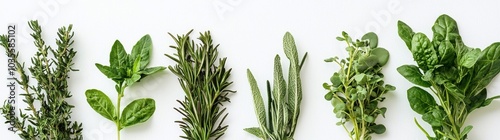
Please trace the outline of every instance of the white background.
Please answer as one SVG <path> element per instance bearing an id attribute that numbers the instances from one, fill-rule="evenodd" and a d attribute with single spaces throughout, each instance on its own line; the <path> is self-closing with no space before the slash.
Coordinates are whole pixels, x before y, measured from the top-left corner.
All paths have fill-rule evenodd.
<path id="1" fill-rule="evenodd" d="M 386 118 L 378 118 L 376 122 L 386 124 L 387 132 L 381 135 L 377 135 L 372 139 L 397 140 L 401 139 L 420 140 L 426 139 L 413 122 L 414 116 L 427 126 L 409 106 L 406 97 L 406 89 L 413 86 L 397 73 L 396 68 L 404 64 L 414 64 L 410 53 L 397 34 L 397 20 L 403 20 L 416 31 L 432 35 L 431 27 L 438 16 L 445 13 L 454 18 L 458 23 L 461 35 L 468 46 L 483 48 L 500 39 L 500 10 L 498 1 L 430 1 L 396 0 L 363 1 L 342 0 L 338 1 L 320 0 L 314 2 L 251 0 L 210 0 L 154 1 L 150 2 L 122 0 L 113 0 L 94 2 L 80 0 L 74 1 L 65 0 L 17 1 L 1 0 L 0 5 L 0 33 L 6 33 L 8 23 L 18 23 L 18 46 L 22 59 L 27 60 L 35 51 L 26 21 L 33 19 L 39 19 L 43 26 L 44 36 L 48 44 L 54 45 L 57 27 L 74 24 L 75 38 L 74 48 L 78 51 L 74 67 L 81 71 L 71 73 L 70 85 L 73 96 L 68 102 L 76 106 L 73 110 L 73 119 L 83 123 L 85 140 L 103 140 L 116 139 L 116 133 L 114 124 L 93 111 L 86 102 L 84 93 L 87 89 L 96 88 L 106 92 L 114 102 L 116 97 L 113 82 L 100 73 L 93 63 L 108 64 L 108 55 L 114 41 L 118 38 L 129 52 L 139 38 L 146 34 L 151 34 L 154 46 L 151 66 L 167 66 L 176 64 L 162 54 L 173 54 L 174 50 L 167 46 L 175 44 L 167 33 L 182 34 L 194 28 L 193 38 L 198 37 L 198 32 L 210 30 L 216 43 L 220 43 L 220 57 L 228 57 L 226 68 L 233 68 L 231 79 L 234 83 L 230 88 L 239 92 L 230 96 L 232 102 L 225 105 L 230 113 L 226 121 L 229 127 L 222 139 L 229 140 L 256 140 L 257 138 L 247 133 L 241 129 L 258 125 L 254 114 L 252 98 L 246 76 L 246 69 L 250 67 L 263 90 L 267 79 L 272 79 L 272 69 L 273 57 L 277 54 L 284 56 L 282 48 L 282 37 L 286 31 L 290 31 L 294 36 L 300 54 L 310 52 L 302 72 L 303 96 L 300 118 L 295 136 L 295 140 L 322 140 L 333 139 L 348 140 L 347 134 L 341 127 L 334 125 L 338 120 L 332 112 L 333 107 L 323 97 L 326 92 L 321 86 L 338 67 L 330 63 L 325 63 L 323 59 L 333 56 L 346 57 L 345 44 L 334 39 L 345 30 L 355 38 L 359 38 L 368 31 L 375 31 L 379 37 L 379 46 L 387 48 L 391 54 L 391 59 L 384 69 L 385 81 L 396 86 L 397 90 L 388 94 L 386 100 L 380 105 L 388 108 Z M 149 77 L 126 91 L 122 107 L 138 97 L 150 97 L 156 100 L 157 109 L 154 115 L 148 122 L 127 128 L 121 131 L 123 140 L 151 140 L 155 139 L 178 140 L 182 132 L 174 121 L 181 119 L 181 115 L 172 109 L 180 105 L 174 100 L 183 99 L 184 95 L 175 75 L 168 71 Z M 498 139 L 500 101 L 494 101 L 490 106 L 477 110 L 470 115 L 467 124 L 473 124 L 474 128 L 469 135 L 470 140 L 487 140 Z M 18 137 L 7 130 L 7 125 L 1 124 L 0 139 L 18 139 Z M 500 81 L 497 77 L 489 86 L 490 97 L 498 94 Z M 0 55 L 0 79 L 6 79 L 6 56 Z M 7 97 L 8 89 L 4 86 L 0 86 L 0 102 Z M 0 122 L 4 122 L 4 118 L 0 118 Z"/>

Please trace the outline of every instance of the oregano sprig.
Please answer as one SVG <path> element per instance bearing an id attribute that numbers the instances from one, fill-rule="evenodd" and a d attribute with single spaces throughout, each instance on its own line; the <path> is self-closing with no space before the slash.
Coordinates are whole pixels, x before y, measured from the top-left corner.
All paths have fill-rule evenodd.
<path id="1" fill-rule="evenodd" d="M 32 66 L 28 68 L 31 75 L 26 74 L 24 62 L 18 61 L 19 53 L 15 53 L 9 49 L 8 36 L 4 35 L 0 36 L 0 44 L 5 48 L 7 56 L 14 58 L 17 72 L 20 74 L 20 79 L 15 79 L 19 83 L 23 93 L 19 95 L 24 97 L 23 102 L 27 104 L 26 109 L 19 109 L 19 116 L 10 117 L 9 113 L 17 110 L 12 110 L 11 105 L 5 102 L 2 108 L 0 108 L 2 114 L 6 119 L 6 124 L 13 122 L 15 130 L 22 139 L 32 140 L 36 139 L 41 140 L 79 140 L 83 139 L 82 132 L 82 124 L 71 120 L 71 116 L 73 105 L 69 104 L 66 100 L 72 96 L 68 88 L 69 73 L 76 70 L 72 68 L 73 64 L 73 59 L 77 52 L 71 47 L 74 42 L 73 38 L 74 34 L 71 23 L 69 26 L 59 28 L 57 35 L 56 43 L 58 47 L 54 48 L 46 44 L 42 37 L 42 29 L 37 20 L 28 22 L 29 27 L 34 31 L 30 35 L 35 39 L 34 43 L 37 49 L 36 55 L 31 58 Z M 37 85 L 30 85 L 31 76 L 37 81 Z"/>
<path id="2" fill-rule="evenodd" d="M 152 42 L 149 35 L 145 35 L 133 46 L 131 54 L 127 54 L 122 44 L 117 39 L 114 43 L 111 50 L 109 60 L 110 66 L 106 66 L 98 63 L 94 64 L 103 74 L 116 83 L 115 88 L 118 94 L 117 101 L 115 106 L 108 96 L 101 91 L 96 89 L 90 89 L 85 92 L 89 105 L 98 113 L 107 119 L 112 121 L 116 124 L 117 132 L 117 139 L 120 140 L 120 130 L 126 127 L 145 122 L 152 116 L 156 108 L 154 99 L 146 98 L 137 99 L 128 104 L 121 113 L 121 100 L 125 95 L 125 89 L 130 86 L 139 81 L 145 77 L 166 69 L 167 68 L 159 66 L 155 67 L 147 67 L 151 59 Z"/>
<path id="3" fill-rule="evenodd" d="M 302 97 L 302 88 L 301 84 L 300 71 L 307 56 L 307 52 L 300 62 L 299 59 L 297 50 L 294 39 L 291 33 L 287 32 L 284 36 L 283 41 L 283 48 L 286 56 L 290 62 L 289 69 L 288 81 L 285 81 L 279 55 L 276 55 L 274 61 L 274 73 L 273 88 L 271 88 L 270 82 L 267 80 L 267 87 L 268 103 L 267 118 L 264 102 L 256 81 L 251 71 L 248 68 L 247 73 L 248 79 L 251 87 L 255 108 L 255 112 L 259 123 L 259 127 L 254 127 L 243 129 L 246 131 L 258 137 L 263 140 L 293 140 L 293 138 L 297 124 L 300 112 L 300 108 Z"/>
<path id="4" fill-rule="evenodd" d="M 389 91 L 395 90 L 394 86 L 384 83 L 382 71 L 381 73 L 382 68 L 387 62 L 389 58 L 389 53 L 386 49 L 378 47 L 378 37 L 375 33 L 371 32 L 364 35 L 361 40 L 353 40 L 346 32 L 342 32 L 342 36 L 336 38 L 337 40 L 345 42 L 347 45 L 346 49 L 349 55 L 348 58 L 340 59 L 337 57 L 332 57 L 325 60 L 327 62 L 334 62 L 340 66 L 340 70 L 334 73 L 330 80 L 331 83 L 324 83 L 323 86 L 329 92 L 325 95 L 325 99 L 331 102 L 334 109 L 333 111 L 340 120 L 337 124 L 343 126 L 351 140 L 371 140 L 371 134 L 383 134 L 386 130 L 385 125 L 374 123 L 379 115 L 385 116 L 387 108 L 377 106 L 381 102 L 386 98 L 382 96 Z M 350 122 L 353 125 L 345 125 Z M 347 126 L 352 126 L 351 130 Z"/>
<path id="5" fill-rule="evenodd" d="M 233 83 L 228 80 L 232 69 L 225 69 L 226 58 L 218 58 L 218 53 L 217 49 L 219 45 L 214 45 L 209 31 L 200 34 L 199 40 L 202 42 L 197 45 L 189 36 L 192 30 L 187 33 L 188 34 L 175 36 L 169 33 L 176 43 L 177 46 L 169 46 L 178 52 L 173 55 L 164 54 L 169 58 L 178 63 L 174 66 L 168 66 L 169 70 L 176 75 L 185 93 L 185 97 L 184 101 L 177 100 L 183 107 L 173 108 L 185 117 L 180 121 L 176 121 L 180 126 L 185 135 L 179 137 L 190 140 L 201 140 L 218 139 L 223 136 L 229 125 L 223 125 L 228 113 L 225 113 L 226 108 L 222 107 L 223 103 L 229 101 L 228 94 L 236 92 L 226 89 Z"/>

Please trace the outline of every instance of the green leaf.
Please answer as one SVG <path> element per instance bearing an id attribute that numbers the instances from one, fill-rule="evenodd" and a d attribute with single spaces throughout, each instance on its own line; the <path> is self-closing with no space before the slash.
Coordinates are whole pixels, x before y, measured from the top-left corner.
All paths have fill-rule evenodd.
<path id="1" fill-rule="evenodd" d="M 288 87 L 287 91 L 288 95 L 288 107 L 290 111 L 291 109 L 291 113 L 288 120 L 291 120 L 290 130 L 290 134 L 294 134 L 297 123 L 298 117 L 300 113 L 300 106 L 302 98 L 302 91 L 300 75 L 300 65 L 304 63 L 305 57 L 308 55 L 305 55 L 303 60 L 302 63 L 299 62 L 297 49 L 292 35 L 288 32 L 284 35 L 283 41 L 283 45 L 285 54 L 289 60 L 290 62 L 289 68 L 288 83 Z"/>
<path id="2" fill-rule="evenodd" d="M 423 87 L 429 87 L 432 85 L 428 82 L 423 80 L 422 77 L 423 76 L 418 67 L 414 65 L 405 65 L 398 67 L 397 70 L 403 77 L 412 83 Z"/>
<path id="3" fill-rule="evenodd" d="M 485 101 L 487 97 L 487 89 L 483 89 L 481 92 L 476 95 L 471 97 L 470 100 L 466 100 L 467 107 L 467 111 L 470 112 L 471 112 L 475 109 L 481 107 Z"/>
<path id="4" fill-rule="evenodd" d="M 122 68 L 126 68 L 127 67 L 128 59 L 128 55 L 123 46 L 120 42 L 119 40 L 116 40 L 113 45 L 110 53 L 109 64 L 110 62 L 110 67 L 116 69 Z"/>
<path id="5" fill-rule="evenodd" d="M 353 77 L 358 84 L 364 84 L 368 81 L 367 80 L 366 74 L 362 73 L 360 74 L 358 74 L 354 76 Z"/>
<path id="6" fill-rule="evenodd" d="M 140 56 L 141 57 L 140 68 L 141 70 L 146 68 L 150 61 L 150 53 L 152 49 L 152 41 L 150 35 L 146 34 L 148 35 L 143 36 L 134 46 L 131 53 L 131 60 L 135 60 L 136 59 Z"/>
<path id="7" fill-rule="evenodd" d="M 333 112 L 335 113 L 337 118 L 344 118 L 345 114 L 343 113 L 346 108 L 346 104 L 341 100 L 337 98 L 332 98 L 331 102 L 334 108 Z"/>
<path id="8" fill-rule="evenodd" d="M 155 111 L 156 107 L 155 106 L 155 100 L 154 100 L 150 98 L 144 98 L 142 99 L 138 99 L 133 101 L 125 107 L 122 113 L 120 120 L 121 127 L 120 130 L 126 127 L 145 122 L 152 116 Z"/>
<path id="9" fill-rule="evenodd" d="M 437 105 L 437 104 L 433 97 L 426 91 L 418 87 L 414 86 L 407 90 L 408 95 L 407 97 L 411 107 L 414 111 L 420 114 L 424 114 L 425 113 L 433 107 Z"/>
<path id="10" fill-rule="evenodd" d="M 485 100 L 481 106 L 478 108 L 483 107 L 484 107 L 490 104 L 491 104 L 492 101 L 496 99 L 499 99 L 500 97 L 500 95 L 499 95 L 492 97 Z"/>
<path id="11" fill-rule="evenodd" d="M 364 40 L 369 40 L 369 44 L 371 48 L 376 48 L 378 44 L 378 37 L 375 33 L 371 32 L 367 33 L 364 35 L 363 36 L 361 39 Z"/>
<path id="12" fill-rule="evenodd" d="M 400 37 L 405 43 L 409 50 L 411 50 L 412 42 L 413 35 L 415 34 L 411 28 L 405 23 L 401 21 L 398 21 L 398 34 Z"/>
<path id="13" fill-rule="evenodd" d="M 286 32 L 283 39 L 283 46 L 285 54 L 290 61 L 290 62 L 292 65 L 297 64 L 297 66 L 299 62 L 297 49 L 295 44 L 294 39 L 290 32 Z"/>
<path id="14" fill-rule="evenodd" d="M 132 78 L 129 78 L 125 79 L 125 81 L 128 87 L 129 86 L 133 85 L 133 84 L 141 79 L 141 76 L 138 74 L 134 74 L 130 77 Z"/>
<path id="15" fill-rule="evenodd" d="M 449 94 L 450 94 L 455 98 L 461 100 L 462 100 L 466 97 L 465 96 L 463 91 L 459 89 L 457 85 L 453 84 L 450 82 L 446 82 L 444 85 L 446 90 L 447 90 Z"/>
<path id="16" fill-rule="evenodd" d="M 85 92 L 88 104 L 98 113 L 109 120 L 114 121 L 115 121 L 116 117 L 115 111 L 115 107 L 109 97 L 101 91 L 96 89 L 90 89 Z"/>
<path id="17" fill-rule="evenodd" d="M 453 44 L 450 41 L 446 40 L 442 42 L 441 43 L 438 48 L 438 52 L 440 59 L 440 64 L 449 64 L 454 62 L 455 60 L 456 62 L 456 52 L 455 52 Z M 475 61 L 474 62 L 475 64 Z"/>
<path id="18" fill-rule="evenodd" d="M 434 34 L 433 38 L 433 42 L 438 43 L 440 43 L 445 40 L 455 41 L 456 39 L 460 39 L 460 37 L 457 24 L 455 20 L 447 15 L 446 14 L 442 14 L 444 15 L 439 16 L 435 22 L 432 28 Z"/>
<path id="19" fill-rule="evenodd" d="M 264 102 L 261 95 L 256 81 L 254 77 L 249 69 L 247 69 L 247 76 L 251 87 L 253 99 L 254 99 L 255 112 L 259 123 L 260 128 L 262 132 L 266 133 L 266 112 Z"/>
<path id="20" fill-rule="evenodd" d="M 132 66 L 132 71 L 134 74 L 139 72 L 141 63 L 141 57 L 140 56 L 138 57 L 134 60 L 134 62 Z"/>
<path id="21" fill-rule="evenodd" d="M 340 80 L 339 73 L 335 72 L 337 73 L 334 73 L 330 79 L 331 83 L 332 81 L 332 86 L 337 87 L 342 84 L 342 81 Z"/>
<path id="22" fill-rule="evenodd" d="M 382 134 L 386 131 L 386 127 L 385 126 L 381 124 L 377 124 L 377 125 L 370 126 L 369 129 L 375 133 L 378 134 Z"/>
<path id="23" fill-rule="evenodd" d="M 484 49 L 481 53 L 481 54 L 474 67 L 474 74 L 473 82 L 474 80 L 476 86 L 471 91 L 477 91 L 482 89 L 488 85 L 491 81 L 500 71 L 500 42 L 496 42 Z"/>
<path id="24" fill-rule="evenodd" d="M 147 68 L 139 72 L 141 74 L 147 75 L 151 75 L 157 72 L 162 71 L 166 69 L 166 67 L 158 66 L 157 67 L 153 67 Z"/>
<path id="25" fill-rule="evenodd" d="M 378 64 L 381 66 L 383 66 L 388 62 L 390 54 L 389 53 L 386 49 L 382 48 L 374 48 L 376 49 L 372 49 L 371 54 L 376 56 L 378 61 Z"/>
<path id="26" fill-rule="evenodd" d="M 265 136 L 264 135 L 258 127 L 254 127 L 250 128 L 246 128 L 244 129 L 245 131 L 258 137 L 258 138 L 265 139 Z"/>
<path id="27" fill-rule="evenodd" d="M 436 127 L 442 126 L 444 122 L 445 116 L 446 118 L 446 114 L 442 109 L 434 108 L 432 109 L 424 114 L 423 113 L 422 119 L 431 125 L 431 126 Z"/>
<path id="28" fill-rule="evenodd" d="M 477 60 L 478 60 L 481 53 L 481 50 L 477 48 L 473 49 L 472 49 L 467 52 L 460 58 L 459 63 L 458 61 L 459 66 L 462 66 L 468 68 L 472 68 L 475 64 Z"/>
<path id="29" fill-rule="evenodd" d="M 437 54 L 437 52 L 431 42 L 424 33 L 417 33 L 413 36 L 411 46 L 411 51 L 413 55 L 414 60 L 416 61 L 418 65 L 422 70 L 426 71 L 433 68 L 438 64 L 439 60 Z"/>
<path id="30" fill-rule="evenodd" d="M 333 93 L 331 92 L 327 92 L 329 93 L 325 94 L 324 98 L 329 101 L 333 98 Z"/>
<path id="31" fill-rule="evenodd" d="M 460 137 L 464 137 L 472 130 L 473 126 L 471 125 L 469 125 L 465 127 L 462 131 L 460 135 L 462 136 Z"/>
<path id="32" fill-rule="evenodd" d="M 111 68 L 112 67 L 102 65 L 98 63 L 95 64 L 95 65 L 101 72 L 102 73 L 106 76 L 111 79 L 118 78 L 116 79 L 120 79 L 123 77 L 119 75 L 118 74 L 115 69 Z"/>

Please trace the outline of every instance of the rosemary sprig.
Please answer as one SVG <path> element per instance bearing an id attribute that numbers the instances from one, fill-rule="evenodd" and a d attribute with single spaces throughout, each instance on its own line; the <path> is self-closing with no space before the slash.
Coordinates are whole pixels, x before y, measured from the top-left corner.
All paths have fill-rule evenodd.
<path id="1" fill-rule="evenodd" d="M 185 93 L 185 101 L 177 100 L 183 107 L 173 108 L 185 117 L 180 121 L 176 121 L 186 135 L 179 137 L 191 140 L 202 140 L 217 139 L 221 137 L 229 126 L 222 124 L 229 113 L 225 113 L 226 108 L 221 108 L 223 102 L 229 102 L 228 94 L 236 92 L 226 89 L 232 82 L 227 81 L 232 69 L 226 70 L 225 66 L 226 58 L 218 59 L 218 53 L 217 49 L 219 45 L 214 46 L 210 32 L 200 33 L 199 40 L 203 43 L 196 44 L 190 39 L 189 35 L 192 30 L 185 35 L 178 36 L 170 35 L 176 42 L 177 46 L 169 46 L 176 49 L 177 53 L 173 55 L 166 54 L 166 56 L 178 63 L 174 66 L 167 67 L 176 75 Z"/>
<path id="2" fill-rule="evenodd" d="M 300 112 L 300 106 L 302 98 L 302 91 L 300 73 L 303 64 L 307 56 L 307 52 L 300 62 L 299 60 L 297 51 L 293 36 L 288 32 L 284 35 L 283 42 L 284 51 L 290 63 L 289 68 L 288 84 L 284 79 L 283 72 L 279 55 L 276 55 L 274 62 L 274 78 L 272 90 L 269 80 L 267 83 L 268 107 L 267 113 L 268 117 L 266 119 L 266 112 L 264 102 L 256 81 L 253 75 L 249 69 L 246 71 L 251 88 L 255 106 L 255 110 L 259 123 L 259 127 L 246 128 L 244 130 L 264 140 L 293 140 L 295 130 Z"/>
<path id="3" fill-rule="evenodd" d="M 71 121 L 71 110 L 75 107 L 64 100 L 72 96 L 68 88 L 68 75 L 70 71 L 77 71 L 71 67 L 75 64 L 72 61 L 76 53 L 71 46 L 74 42 L 73 38 L 74 34 L 71 23 L 68 27 L 59 28 L 58 33 L 59 39 L 55 40 L 58 48 L 54 49 L 50 46 L 46 45 L 42 37 L 42 30 L 37 21 L 29 21 L 29 27 L 34 31 L 31 35 L 34 39 L 34 43 L 38 50 L 35 55 L 31 58 L 32 66 L 27 69 L 31 72 L 31 76 L 27 75 L 25 70 L 24 63 L 18 61 L 19 54 L 8 50 L 8 37 L 5 35 L 0 36 L 1 45 L 6 49 L 6 54 L 13 57 L 16 64 L 17 71 L 20 75 L 20 79 L 16 79 L 20 85 L 24 93 L 19 95 L 24 96 L 23 103 L 24 101 L 28 107 L 24 109 L 26 112 L 19 110 L 20 116 L 8 117 L 9 112 L 14 112 L 9 104 L 4 103 L 1 112 L 6 119 L 7 124 L 14 122 L 15 130 L 22 139 L 57 140 L 62 140 L 75 139 L 79 140 L 83 139 L 82 133 L 82 124 L 80 123 Z M 30 85 L 29 77 L 33 77 L 37 81 L 37 85 Z"/>

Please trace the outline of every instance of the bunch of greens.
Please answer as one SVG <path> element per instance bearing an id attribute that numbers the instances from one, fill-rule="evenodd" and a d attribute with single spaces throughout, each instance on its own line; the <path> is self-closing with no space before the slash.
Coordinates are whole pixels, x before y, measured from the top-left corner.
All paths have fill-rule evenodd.
<path id="1" fill-rule="evenodd" d="M 218 53 L 217 49 L 219 45 L 213 45 L 213 41 L 210 32 L 200 33 L 199 39 L 202 43 L 196 44 L 190 39 L 189 35 L 192 30 L 185 35 L 175 37 L 174 35 L 170 34 L 178 46 L 169 46 L 178 52 L 173 55 L 165 55 L 177 63 L 175 66 L 169 66 L 170 71 L 178 76 L 179 82 L 185 93 L 185 97 L 184 101 L 177 100 L 183 107 L 173 108 L 185 117 L 180 121 L 176 121 L 180 126 L 185 135 L 180 137 L 185 139 L 194 140 L 200 140 L 219 139 L 225 132 L 229 125 L 222 125 L 228 113 L 225 113 L 226 108 L 222 108 L 223 103 L 229 101 L 228 94 L 236 92 L 226 88 L 233 83 L 228 80 L 232 69 L 227 70 L 225 69 L 226 58 L 218 59 Z"/>
<path id="2" fill-rule="evenodd" d="M 476 109 L 482 107 L 489 105 L 493 99 L 500 97 L 496 96 L 488 99 L 486 87 L 491 81 L 500 71 L 500 43 L 494 43 L 487 47 L 482 52 L 480 49 L 467 47 L 463 42 L 460 35 L 456 21 L 447 15 L 440 15 L 432 28 L 433 34 L 432 41 L 424 33 L 414 33 L 408 25 L 401 21 L 398 22 L 398 31 L 399 35 L 412 53 L 417 65 L 405 65 L 401 66 L 397 69 L 399 73 L 412 83 L 419 86 L 414 86 L 407 90 L 408 99 L 412 109 L 419 114 L 421 114 L 424 121 L 431 125 L 435 136 L 432 137 L 415 121 L 418 127 L 424 132 L 428 139 L 433 140 L 465 140 L 472 127 L 471 125 L 464 127 L 463 126 L 469 114 Z M 428 91 L 431 91 L 435 96 L 434 98 Z M 430 90 L 425 90 L 421 88 L 427 88 Z"/>
<path id="3" fill-rule="evenodd" d="M 329 92 L 325 95 L 325 99 L 331 102 L 334 108 L 333 111 L 340 120 L 336 125 L 342 125 L 348 134 L 351 140 L 371 140 L 371 133 L 382 134 L 387 130 L 384 125 L 375 123 L 376 118 L 380 115 L 385 116 L 386 108 L 377 105 L 385 99 L 384 94 L 395 89 L 395 87 L 384 83 L 382 71 L 381 73 L 382 68 L 387 62 L 389 58 L 389 52 L 383 48 L 378 48 L 378 38 L 376 34 L 372 32 L 365 34 L 361 39 L 354 42 L 346 32 L 342 32 L 342 36 L 337 38 L 337 40 L 346 42 L 347 46 L 346 49 L 349 54 L 348 58 L 339 60 L 338 57 L 329 58 L 324 61 L 329 62 L 334 62 L 340 66 L 340 70 L 334 73 L 330 80 L 330 84 L 324 82 L 323 87 Z M 352 129 L 349 131 L 346 125 L 347 121 L 352 123 Z"/>
<path id="4" fill-rule="evenodd" d="M 0 109 L 2 114 L 6 119 L 7 124 L 13 123 L 16 131 L 22 139 L 61 140 L 75 139 L 79 140 L 83 139 L 82 133 L 82 124 L 71 121 L 71 110 L 75 107 L 64 100 L 72 96 L 68 88 L 68 84 L 69 72 L 77 70 L 72 68 L 73 64 L 73 59 L 76 53 L 71 46 L 74 42 L 73 38 L 74 34 L 71 23 L 68 27 L 59 28 L 58 33 L 59 39 L 56 39 L 57 49 L 48 46 L 42 38 L 42 30 L 37 21 L 29 21 L 29 27 L 34 31 L 31 35 L 34 39 L 34 43 L 38 50 L 31 59 L 33 66 L 27 68 L 32 76 L 28 76 L 23 63 L 18 60 L 19 54 L 9 49 L 8 36 L 4 35 L 0 36 L 1 45 L 6 49 L 6 54 L 14 59 L 17 71 L 20 75 L 20 79 L 16 79 L 21 86 L 23 94 L 19 94 L 24 97 L 23 101 L 28 105 L 24 110 L 31 113 L 23 112 L 20 108 L 19 112 L 20 116 L 10 117 L 9 113 L 17 111 L 12 109 L 12 105 L 5 102 L 2 108 Z M 38 85 L 30 85 L 30 77 L 34 77 Z"/>
<path id="5" fill-rule="evenodd" d="M 300 111 L 300 106 L 302 98 L 302 91 L 300 73 L 303 64 L 307 56 L 307 52 L 301 61 L 299 61 L 297 50 L 293 37 L 288 31 L 284 36 L 283 43 L 285 53 L 290 62 L 289 68 L 288 85 L 284 78 L 283 72 L 279 55 L 276 55 L 274 61 L 274 78 L 272 90 L 269 80 L 267 83 L 268 107 L 266 119 L 266 111 L 263 99 L 254 77 L 250 70 L 247 70 L 247 75 L 251 88 L 254 101 L 256 115 L 259 123 L 259 127 L 246 128 L 244 130 L 264 140 L 293 140 L 294 135 Z"/>
<path id="6" fill-rule="evenodd" d="M 122 113 L 121 110 L 121 100 L 124 96 L 125 89 L 149 75 L 156 73 L 165 69 L 165 67 L 147 67 L 150 61 L 150 55 L 152 47 L 152 42 L 149 35 L 145 35 L 134 45 L 131 54 L 127 54 L 122 44 L 117 39 L 114 43 L 111 50 L 109 60 L 110 66 L 107 66 L 96 63 L 96 67 L 105 75 L 116 83 L 115 88 L 118 94 L 117 104 L 115 107 L 109 97 L 101 91 L 96 89 L 90 89 L 85 92 L 86 97 L 89 104 L 96 112 L 115 123 L 117 128 L 117 139 L 120 140 L 120 130 L 126 127 L 145 122 L 152 116 L 155 110 L 155 100 L 148 98 L 137 99 L 133 101 L 124 108 Z"/>

